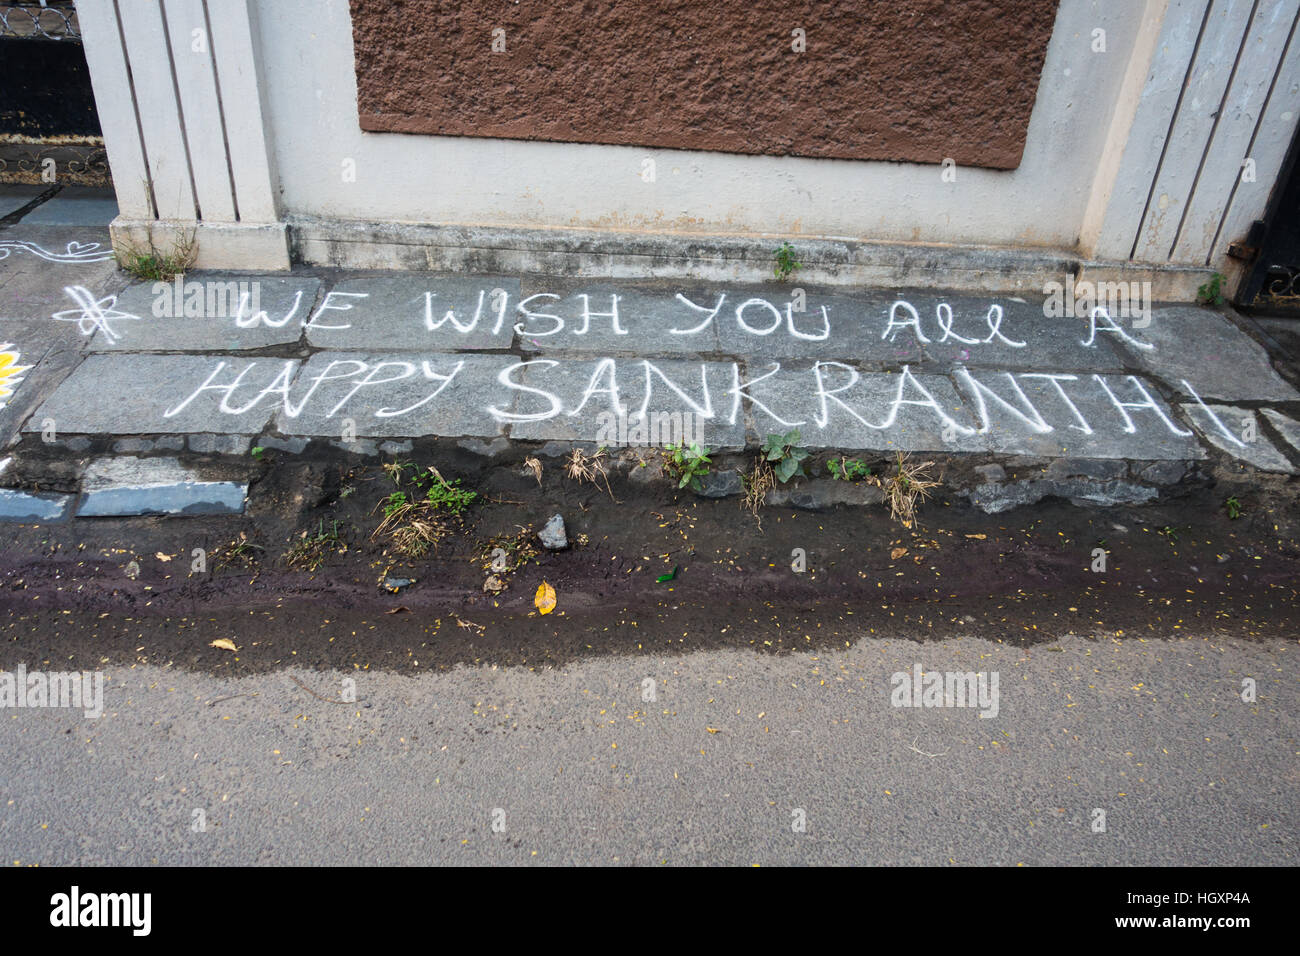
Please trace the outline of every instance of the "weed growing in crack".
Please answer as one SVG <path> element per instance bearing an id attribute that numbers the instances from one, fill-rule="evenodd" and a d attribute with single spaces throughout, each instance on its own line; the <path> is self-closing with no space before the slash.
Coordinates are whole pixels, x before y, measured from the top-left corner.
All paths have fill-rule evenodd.
<path id="1" fill-rule="evenodd" d="M 663 468 L 666 474 L 678 481 L 678 490 L 688 487 L 697 492 L 702 489 L 701 479 L 709 473 L 712 464 L 709 450 L 696 443 L 688 445 L 669 444 L 664 446 L 663 457 Z"/>
<path id="2" fill-rule="evenodd" d="M 801 269 L 801 263 L 796 260 L 794 248 L 786 241 L 775 252 L 776 264 L 773 276 L 779 280 L 784 280 L 790 278 L 796 270 Z"/>
<path id="3" fill-rule="evenodd" d="M 260 545 L 255 545 L 248 541 L 247 532 L 241 532 L 239 537 L 216 550 L 213 564 L 214 570 L 234 569 L 243 570 L 250 570 L 258 564 L 259 558 L 257 553 L 265 550 Z"/>
<path id="4" fill-rule="evenodd" d="M 808 478 L 803 463 L 809 456 L 809 452 L 797 445 L 801 438 L 800 432 L 796 429 L 783 435 L 775 433 L 768 435 L 762 447 L 762 452 L 767 463 L 771 464 L 776 480 L 782 483 L 786 483 L 796 476 Z"/>
<path id="5" fill-rule="evenodd" d="M 191 232 L 178 237 L 169 250 L 161 251 L 156 247 L 151 234 L 146 247 L 131 242 L 115 254 L 119 266 L 135 278 L 144 281 L 169 281 L 193 267 L 197 257 L 197 244 L 195 234 Z"/>
<path id="6" fill-rule="evenodd" d="M 934 462 L 913 463 L 905 453 L 898 452 L 895 473 L 884 478 L 876 477 L 872 479 L 883 491 L 885 503 L 890 507 L 891 518 L 898 521 L 907 529 L 914 525 L 917 505 L 930 497 L 930 489 L 939 486 L 941 482 L 933 478 L 930 469 L 934 466 Z"/>
<path id="7" fill-rule="evenodd" d="M 827 468 L 833 480 L 837 480 L 850 482 L 863 480 L 869 478 L 872 470 L 861 459 L 854 459 L 843 457 L 828 459 Z"/>
<path id="8" fill-rule="evenodd" d="M 525 471 L 533 476 L 540 487 L 542 480 L 543 467 L 540 461 L 537 457 L 527 457 L 524 462 L 524 467 Z"/>
<path id="9" fill-rule="evenodd" d="M 520 526 L 516 534 L 498 534 L 480 543 L 476 549 L 475 557 L 484 571 L 500 574 L 514 573 L 541 554 L 535 544 L 536 536 L 533 528 Z"/>

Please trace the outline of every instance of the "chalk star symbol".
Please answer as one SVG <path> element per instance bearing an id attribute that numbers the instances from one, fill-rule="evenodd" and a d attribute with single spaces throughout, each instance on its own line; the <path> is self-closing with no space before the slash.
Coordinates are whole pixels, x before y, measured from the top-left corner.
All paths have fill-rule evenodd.
<path id="1" fill-rule="evenodd" d="M 58 321 L 75 321 L 82 334 L 88 336 L 93 335 L 95 331 L 102 331 L 107 341 L 113 343 L 120 339 L 121 335 L 113 329 L 110 323 L 117 320 L 139 320 L 138 316 L 115 309 L 117 296 L 110 295 L 98 300 L 84 287 L 74 286 L 64 288 L 65 293 L 79 305 L 80 309 L 67 310 L 55 313 L 51 316 Z"/>

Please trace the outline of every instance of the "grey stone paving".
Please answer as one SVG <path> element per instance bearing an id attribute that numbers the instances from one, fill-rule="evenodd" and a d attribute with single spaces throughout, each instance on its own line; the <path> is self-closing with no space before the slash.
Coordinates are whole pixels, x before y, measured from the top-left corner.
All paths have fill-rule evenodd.
<path id="1" fill-rule="evenodd" d="M 377 453 L 384 441 L 437 436 L 494 444 L 506 441 L 621 443 L 635 440 L 641 411 L 654 439 L 666 427 L 716 450 L 736 449 L 797 427 L 806 447 L 883 452 L 978 453 L 1111 461 L 1190 462 L 1220 451 L 1264 470 L 1291 471 L 1291 461 L 1262 434 L 1250 443 L 1230 439 L 1210 414 L 1243 422 L 1267 401 L 1267 422 L 1294 443 L 1300 440 L 1300 394 L 1273 369 L 1263 348 L 1228 318 L 1210 309 L 1184 306 L 1153 309 L 1146 320 L 1049 315 L 1041 299 L 891 290 L 827 291 L 788 284 L 710 285 L 693 281 L 442 275 L 241 276 L 194 273 L 166 286 L 131 283 L 104 258 L 103 230 L 34 228 L 0 230 L 0 344 L 10 344 L 29 369 L 10 378 L 0 411 L 0 439 L 52 431 L 69 449 L 84 436 L 112 436 L 127 454 L 134 436 L 170 436 L 197 453 L 240 455 L 253 443 L 298 448 L 308 439 L 325 439 L 362 453 Z M 254 289 L 256 308 L 231 310 L 231 297 Z"/>
<path id="2" fill-rule="evenodd" d="M 1280 453 L 1260 431 L 1258 417 L 1253 411 L 1237 409 L 1222 405 L 1184 404 L 1183 412 L 1196 422 L 1206 440 L 1215 447 L 1263 471 L 1294 474 L 1297 470 L 1284 455 Z"/>
<path id="3" fill-rule="evenodd" d="M 1300 422 L 1273 409 L 1264 409 L 1263 414 L 1294 450 L 1300 451 Z"/>
<path id="4" fill-rule="evenodd" d="M 326 295 L 307 329 L 307 340 L 312 346 L 323 349 L 455 351 L 465 349 L 507 349 L 511 345 L 519 295 L 519 280 L 496 277 L 419 277 L 402 276 L 387 278 L 356 278 L 337 283 Z"/>
<path id="5" fill-rule="evenodd" d="M 21 222 L 24 228 L 36 225 L 77 226 L 95 226 L 106 227 L 120 212 L 113 189 L 106 187 L 65 187 L 60 193 L 24 216 Z"/>
<path id="6" fill-rule="evenodd" d="M 111 255 L 107 228 L 70 229 L 55 227 L 12 227 L 0 231 L 0 319 L 27 319 L 48 322 L 55 313 L 72 309 L 80 310 L 78 303 L 66 290 L 81 288 L 96 304 L 121 291 L 130 279 L 119 271 Z"/>
<path id="7" fill-rule="evenodd" d="M 744 418 L 738 409 L 732 418 L 734 399 L 725 393 L 733 381 L 733 364 L 671 360 L 572 360 L 536 359 L 511 377 L 523 386 L 514 404 L 511 437 L 521 440 L 585 441 L 614 446 L 620 428 L 628 435 L 645 415 L 647 429 L 672 428 L 674 414 L 682 423 L 680 431 L 695 434 L 696 423 L 701 429 L 702 444 L 714 449 L 743 448 L 745 441 Z"/>
<path id="8" fill-rule="evenodd" d="M 311 320 L 321 281 L 310 277 L 215 277 L 195 273 L 170 283 L 135 283 L 118 295 L 113 310 L 134 319 L 119 318 L 105 321 L 92 337 L 89 348 L 98 351 L 201 351 L 232 352 L 295 343 L 301 339 L 304 325 Z"/>
<path id="9" fill-rule="evenodd" d="M 415 437 L 433 435 L 448 437 L 494 437 L 504 430 L 486 409 L 484 396 L 495 395 L 504 411 L 508 411 L 512 400 L 509 390 L 499 386 L 498 375 L 519 361 L 511 356 L 487 356 L 467 354 L 322 352 L 312 357 L 303 368 L 287 402 L 281 403 L 275 417 L 275 427 L 282 435 L 334 437 L 344 441 L 347 434 L 371 437 Z"/>
<path id="10" fill-rule="evenodd" d="M 862 372 L 845 363 L 822 363 L 783 366 L 777 374 L 761 378 L 771 367 L 757 370 L 746 391 L 756 399 L 750 403 L 757 434 L 761 436 L 798 427 L 807 447 L 918 451 L 989 451 L 989 437 L 978 433 L 978 425 L 963 405 L 949 378 L 927 374 Z"/>
<path id="11" fill-rule="evenodd" d="M 1154 347 L 1143 350 L 1122 341 L 1119 346 L 1132 363 L 1182 393 L 1187 394 L 1182 382 L 1189 382 L 1201 399 L 1235 401 L 1300 401 L 1300 394 L 1275 372 L 1262 346 L 1218 312 L 1205 308 L 1184 306 L 1154 309 L 1149 326 L 1132 334 Z"/>
<path id="12" fill-rule="evenodd" d="M 289 359 L 250 359 L 234 356 L 164 355 L 89 355 L 38 409 L 23 430 L 40 433 L 48 419 L 58 432 L 81 434 L 219 433 L 254 435 L 266 428 L 276 408 L 275 397 L 283 398 L 300 363 Z"/>

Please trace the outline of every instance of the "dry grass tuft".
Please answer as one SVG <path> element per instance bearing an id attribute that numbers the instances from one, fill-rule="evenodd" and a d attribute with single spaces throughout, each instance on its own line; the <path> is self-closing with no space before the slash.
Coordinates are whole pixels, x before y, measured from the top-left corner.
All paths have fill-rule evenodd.
<path id="1" fill-rule="evenodd" d="M 603 482 L 605 488 L 611 499 L 615 501 L 608 478 L 606 454 L 605 449 L 601 448 L 591 455 L 586 454 L 581 448 L 574 447 L 564 465 L 565 474 L 570 478 L 582 482 L 588 482 L 599 488 Z"/>
<path id="2" fill-rule="evenodd" d="M 761 517 L 760 513 L 767 495 L 777 484 L 774 469 L 763 454 L 759 454 L 755 458 L 751 471 L 741 479 L 745 490 L 741 505 L 752 514 L 756 520 L 760 531 L 762 530 Z"/>
<path id="3" fill-rule="evenodd" d="M 542 484 L 542 477 L 543 467 L 539 459 L 535 457 L 529 457 L 525 459 L 524 466 L 525 470 L 534 476 L 539 486 Z"/>
<path id="4" fill-rule="evenodd" d="M 883 490 L 885 502 L 890 507 L 891 517 L 907 528 L 912 528 L 915 522 L 917 505 L 931 498 L 930 490 L 942 484 L 930 472 L 936 463 L 928 461 L 919 463 L 912 462 L 906 454 L 899 452 L 896 459 L 894 474 L 883 478 L 872 476 L 872 480 Z"/>

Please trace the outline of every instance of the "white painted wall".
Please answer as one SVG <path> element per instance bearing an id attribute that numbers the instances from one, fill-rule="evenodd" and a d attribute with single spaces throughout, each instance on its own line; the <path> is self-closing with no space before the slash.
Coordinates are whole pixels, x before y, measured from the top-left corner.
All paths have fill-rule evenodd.
<path id="1" fill-rule="evenodd" d="M 519 228 L 569 228 L 676 234 L 819 237 L 1072 251 L 1090 259 L 1230 270 L 1226 247 L 1262 215 L 1300 118 L 1300 0 L 1061 0 L 1020 167 L 1010 172 L 960 168 L 953 183 L 944 182 L 938 165 L 739 155 L 711 152 L 363 132 L 359 128 L 348 0 L 78 0 L 86 51 L 122 214 L 114 225 L 115 242 L 137 241 L 157 230 L 197 231 L 200 265 L 215 268 L 286 268 L 289 264 L 287 219 L 299 218 Z M 359 259 L 396 265 L 389 247 Z M 1243 182 L 1238 171 L 1248 157 L 1257 171 L 1254 182 Z M 640 176 L 647 157 L 657 162 L 654 183 Z M 210 35 L 200 51 L 191 40 L 196 29 Z M 1105 52 L 1094 51 L 1096 30 L 1105 30 Z"/>
<path id="2" fill-rule="evenodd" d="M 1021 166 L 1012 172 L 959 168 L 955 183 L 942 183 L 938 165 L 736 155 L 708 152 L 360 132 L 348 0 L 277 0 L 256 5 L 262 72 L 283 209 L 287 215 L 462 224 L 726 233 L 796 234 L 890 240 L 1073 248 L 1077 243 L 1115 108 L 1147 3 L 1143 0 L 1061 0 Z M 641 181 L 643 158 L 656 160 L 657 182 Z M 1107 53 L 1092 52 L 1092 30 L 1106 30 Z M 355 160 L 356 183 L 343 182 L 343 162 Z"/>

